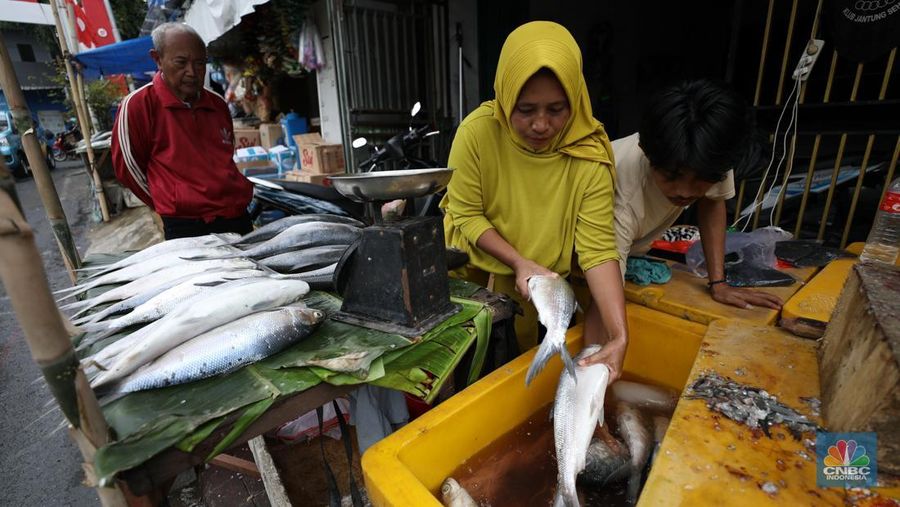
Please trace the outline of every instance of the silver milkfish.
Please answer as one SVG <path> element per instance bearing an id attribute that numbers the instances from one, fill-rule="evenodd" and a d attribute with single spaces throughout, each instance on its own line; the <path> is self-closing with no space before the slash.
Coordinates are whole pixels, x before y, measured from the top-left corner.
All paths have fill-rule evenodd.
<path id="1" fill-rule="evenodd" d="M 545 335 L 526 375 L 526 386 L 543 369 L 547 362 L 554 354 L 559 353 L 564 363 L 566 371 L 574 377 L 575 373 L 575 367 L 566 347 L 565 341 L 566 333 L 572 317 L 576 310 L 577 306 L 574 293 L 570 285 L 562 278 L 558 276 L 532 276 L 528 281 L 530 297 L 537 311 L 540 322 L 548 330 Z"/>
<path id="2" fill-rule="evenodd" d="M 616 418 L 619 432 L 628 447 L 631 459 L 626 498 L 632 504 L 636 502 L 640 488 L 643 471 L 651 449 L 652 438 L 644 422 L 641 414 L 635 406 L 620 401 L 616 403 Z"/>
<path id="3" fill-rule="evenodd" d="M 217 287 L 200 297 L 192 300 L 190 305 L 180 306 L 162 318 L 111 344 L 89 358 L 88 364 L 102 372 L 91 380 L 92 387 L 100 386 L 117 380 L 180 344 L 202 333 L 243 316 L 296 302 L 309 292 L 309 285 L 303 281 L 266 278 L 259 278 L 250 283 L 240 280 L 226 283 Z"/>
<path id="4" fill-rule="evenodd" d="M 621 401 L 635 406 L 639 408 L 662 413 L 671 413 L 674 409 L 678 399 L 678 395 L 675 391 L 661 387 L 623 380 L 619 380 L 611 386 L 611 397 L 617 401 Z"/>
<path id="5" fill-rule="evenodd" d="M 334 274 L 337 267 L 337 262 L 329 265 L 313 270 L 293 274 L 292 276 L 305 281 L 313 287 L 321 289 L 328 289 L 334 286 Z"/>
<path id="6" fill-rule="evenodd" d="M 579 505 L 576 489 L 576 478 L 585 467 L 587 451 L 596 426 L 603 423 L 603 406 L 610 372 L 604 363 L 586 366 L 576 366 L 574 376 L 564 370 L 560 376 L 553 408 L 554 437 L 558 471 L 558 482 L 554 505 L 570 507 Z M 585 348 L 576 358 L 580 359 L 592 355 L 602 348 L 598 345 L 592 345 Z"/>
<path id="7" fill-rule="evenodd" d="M 260 264 L 279 272 L 286 273 L 296 272 L 307 269 L 314 269 L 334 263 L 340 259 L 348 245 L 327 245 L 300 250 L 287 252 L 264 258 L 260 260 Z"/>
<path id="8" fill-rule="evenodd" d="M 182 262 L 154 272 L 146 276 L 117 287 L 91 298 L 62 306 L 61 310 L 80 310 L 72 316 L 77 316 L 88 310 L 101 304 L 125 299 L 142 294 L 148 291 L 154 290 L 190 275 L 212 271 L 248 269 L 259 269 L 254 262 L 247 259 L 230 259 L 225 261 L 217 260 Z"/>
<path id="9" fill-rule="evenodd" d="M 189 259 L 216 258 L 221 259 L 241 257 L 245 257 L 257 259 L 272 256 L 280 253 L 318 246 L 329 245 L 349 245 L 358 238 L 361 233 L 361 229 L 352 225 L 320 222 L 308 222 L 291 226 L 265 242 L 239 253 L 227 255 L 188 257 Z"/>
<path id="10" fill-rule="evenodd" d="M 187 262 L 182 256 L 202 258 L 209 256 L 215 257 L 221 255 L 227 255 L 237 250 L 236 248 L 227 246 L 217 246 L 213 247 L 202 247 L 165 253 L 142 262 L 113 271 L 85 282 L 58 292 L 66 292 L 65 296 L 61 297 L 60 300 L 73 297 L 97 286 L 127 282 L 137 280 L 154 272 Z"/>
<path id="11" fill-rule="evenodd" d="M 228 373 L 272 355 L 302 340 L 311 334 L 325 318 L 324 311 L 309 308 L 301 303 L 257 313 L 240 318 L 199 335 L 167 352 L 152 362 L 123 378 L 104 395 L 110 396 L 186 383 L 217 375 Z"/>
<path id="12" fill-rule="evenodd" d="M 258 243 L 270 239 L 291 226 L 302 223 L 315 222 L 337 223 L 351 225 L 357 227 L 362 227 L 365 225 L 359 221 L 352 218 L 329 214 L 309 214 L 305 215 L 295 215 L 286 217 L 269 223 L 233 241 L 231 244 L 238 245 L 244 245 L 254 243 Z"/>
<path id="13" fill-rule="evenodd" d="M 224 245 L 236 239 L 239 235 L 231 233 L 214 234 L 196 237 L 179 238 L 161 242 L 143 249 L 113 263 L 100 266 L 93 266 L 76 270 L 80 272 L 89 272 L 92 277 L 146 261 L 155 257 L 172 252 L 207 247 L 211 247 Z"/>
<path id="14" fill-rule="evenodd" d="M 225 281 L 244 278 L 248 276 L 261 276 L 266 272 L 256 269 L 231 270 L 215 271 L 200 273 L 192 273 L 154 286 L 140 293 L 119 301 L 98 312 L 73 320 L 73 324 L 78 325 L 102 322 L 109 316 L 134 309 L 161 293 L 184 282 L 190 281 L 196 284 L 213 284 L 217 281 L 221 283 Z"/>
<path id="15" fill-rule="evenodd" d="M 156 295 L 127 314 L 112 320 L 85 324 L 79 327 L 84 331 L 92 334 L 79 345 L 79 349 L 110 336 L 132 325 L 155 321 L 184 304 L 191 304 L 191 300 L 211 290 L 216 286 L 235 280 L 244 280 L 246 284 L 252 282 L 254 278 L 268 277 L 266 273 L 259 271 L 245 270 L 229 275 L 229 279 L 222 278 L 222 274 L 216 273 L 211 276 L 196 277 L 185 281 Z"/>
<path id="16" fill-rule="evenodd" d="M 442 503 L 446 507 L 478 507 L 478 505 L 468 492 L 453 478 L 448 478 L 442 483 L 441 490 Z"/>
<path id="17" fill-rule="evenodd" d="M 654 446 L 650 458 L 651 467 L 654 464 L 659 452 L 661 445 L 670 422 L 668 417 L 660 415 L 653 416 Z"/>
<path id="18" fill-rule="evenodd" d="M 607 440 L 603 438 L 597 438 L 591 441 L 586 454 L 585 467 L 578 479 L 584 483 L 593 487 L 602 487 L 628 478 L 631 470 L 630 457 L 626 446 L 610 435 L 613 440 Z"/>

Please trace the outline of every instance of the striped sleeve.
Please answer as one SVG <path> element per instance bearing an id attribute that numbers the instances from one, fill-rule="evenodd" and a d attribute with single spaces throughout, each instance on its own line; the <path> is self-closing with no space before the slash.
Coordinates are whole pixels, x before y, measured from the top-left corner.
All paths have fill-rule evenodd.
<path id="1" fill-rule="evenodd" d="M 147 165 L 151 151 L 150 143 L 152 138 L 148 112 L 142 99 L 146 96 L 142 88 L 130 94 L 121 102 L 113 128 L 111 147 L 112 160 L 117 179 L 152 209 L 154 208 L 147 178 Z"/>

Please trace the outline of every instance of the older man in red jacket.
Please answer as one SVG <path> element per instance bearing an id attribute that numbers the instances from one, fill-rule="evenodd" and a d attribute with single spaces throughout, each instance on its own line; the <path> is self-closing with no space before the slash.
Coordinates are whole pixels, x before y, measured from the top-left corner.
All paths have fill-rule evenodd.
<path id="1" fill-rule="evenodd" d="M 153 47 L 151 54 L 159 69 L 151 83 L 128 95 L 120 105 L 112 136 L 112 158 L 117 178 L 162 217 L 166 239 L 220 232 L 246 233 L 253 229 L 246 209 L 254 191 L 252 185 L 239 171 L 233 161 L 234 141 L 232 120 L 223 98 L 203 87 L 207 58 L 205 44 L 193 29 L 182 23 L 165 23 L 152 32 Z"/>

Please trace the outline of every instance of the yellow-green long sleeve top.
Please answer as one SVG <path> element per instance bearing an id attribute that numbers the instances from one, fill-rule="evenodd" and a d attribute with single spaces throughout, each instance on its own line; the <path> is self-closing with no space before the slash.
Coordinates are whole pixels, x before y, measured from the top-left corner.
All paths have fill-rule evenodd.
<path id="1" fill-rule="evenodd" d="M 484 104 L 470 114 L 459 127 L 451 149 L 448 165 L 455 170 L 441 205 L 445 212 L 444 222 L 447 245 L 461 249 L 469 254 L 471 265 L 488 272 L 503 275 L 513 274 L 512 269 L 476 246 L 477 239 L 492 227 L 523 256 L 566 277 L 572 266 L 573 251 L 577 253 L 581 269 L 585 271 L 607 261 L 618 261 L 613 220 L 614 192 L 612 157 L 611 152 L 605 162 L 574 157 L 560 151 L 536 153 L 518 144 L 496 117 L 494 100 Z"/>

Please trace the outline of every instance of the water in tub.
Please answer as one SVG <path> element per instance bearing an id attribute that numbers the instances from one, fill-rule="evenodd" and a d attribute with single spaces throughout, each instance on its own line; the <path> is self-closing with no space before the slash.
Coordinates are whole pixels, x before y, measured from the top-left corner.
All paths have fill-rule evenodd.
<path id="1" fill-rule="evenodd" d="M 587 452 L 585 469 L 578 477 L 577 486 L 581 506 L 633 505 L 635 498 L 629 498 L 629 480 L 638 494 L 648 473 L 676 402 L 678 393 L 661 387 L 621 380 L 611 385 L 607 394 L 604 426 L 598 426 Z M 557 471 L 552 422 L 549 415 L 552 404 L 548 404 L 524 422 L 463 463 L 451 475 L 478 505 L 495 507 L 512 506 L 552 506 L 557 485 Z M 636 459 L 632 459 L 631 449 L 635 449 Z"/>

